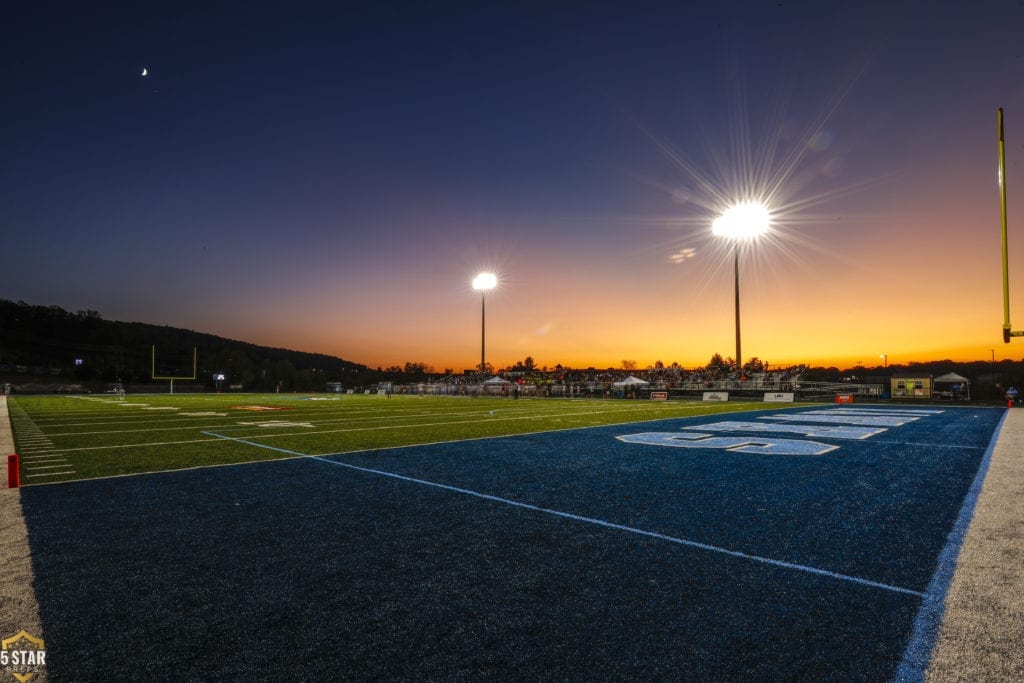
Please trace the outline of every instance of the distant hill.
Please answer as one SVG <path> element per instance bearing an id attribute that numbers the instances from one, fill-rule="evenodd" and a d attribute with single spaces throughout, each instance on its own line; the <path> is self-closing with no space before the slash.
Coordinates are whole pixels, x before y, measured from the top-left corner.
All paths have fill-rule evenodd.
<path id="1" fill-rule="evenodd" d="M 340 382 L 349 386 L 375 381 L 373 372 L 363 365 L 327 355 L 260 346 L 185 329 L 141 323 L 104 320 L 98 312 L 90 310 L 72 313 L 56 306 L 40 306 L 0 299 L 0 376 L 10 381 L 32 377 L 58 382 L 146 384 L 150 382 L 153 360 L 153 346 L 157 348 L 157 372 L 192 374 L 192 348 L 197 350 L 196 384 L 211 387 L 216 386 L 215 374 L 224 373 L 223 385 L 252 391 L 322 390 L 327 382 Z"/>

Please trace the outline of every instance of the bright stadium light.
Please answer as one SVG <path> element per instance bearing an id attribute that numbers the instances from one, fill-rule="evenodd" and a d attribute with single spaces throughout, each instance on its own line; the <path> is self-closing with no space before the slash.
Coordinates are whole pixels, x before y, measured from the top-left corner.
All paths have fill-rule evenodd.
<path id="1" fill-rule="evenodd" d="M 491 289 L 495 288 L 497 284 L 497 277 L 492 273 L 485 272 L 479 274 L 473 279 L 472 284 L 473 289 L 481 292 L 481 359 L 479 369 L 481 373 L 486 372 L 485 349 L 485 306 L 486 292 Z"/>
<path id="2" fill-rule="evenodd" d="M 493 273 L 480 273 L 472 282 L 473 290 L 482 290 L 484 291 L 495 288 L 497 284 L 497 278 Z"/>
<path id="3" fill-rule="evenodd" d="M 712 222 L 712 235 L 729 239 L 733 241 L 735 293 L 735 334 L 737 371 L 742 375 L 740 305 L 739 270 L 739 246 L 741 242 L 752 242 L 769 231 L 771 222 L 770 211 L 760 202 L 743 202 L 730 207 Z"/>
<path id="4" fill-rule="evenodd" d="M 752 241 L 769 231 L 771 217 L 769 211 L 764 205 L 756 202 L 746 202 L 734 205 L 726 210 L 712 222 L 712 231 L 715 236 L 725 237 L 737 241 Z"/>

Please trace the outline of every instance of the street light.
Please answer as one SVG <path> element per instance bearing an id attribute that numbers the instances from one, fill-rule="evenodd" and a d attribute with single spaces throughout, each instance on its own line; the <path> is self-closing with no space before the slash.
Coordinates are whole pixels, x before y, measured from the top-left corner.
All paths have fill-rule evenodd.
<path id="1" fill-rule="evenodd" d="M 478 275 L 473 279 L 472 284 L 473 289 L 481 292 L 481 359 L 479 369 L 481 373 L 486 372 L 485 351 L 485 305 L 486 291 L 494 288 L 497 284 L 497 279 L 494 274 L 485 272 Z"/>
<path id="2" fill-rule="evenodd" d="M 771 217 L 767 207 L 757 202 L 745 202 L 731 206 L 712 222 L 712 233 L 716 236 L 727 238 L 733 241 L 735 293 L 735 320 L 736 362 L 738 371 L 742 374 L 740 304 L 739 273 L 739 247 L 742 242 L 752 242 L 769 230 Z"/>
<path id="3" fill-rule="evenodd" d="M 887 354 L 881 354 L 880 356 L 883 360 L 883 367 L 887 367 Z"/>

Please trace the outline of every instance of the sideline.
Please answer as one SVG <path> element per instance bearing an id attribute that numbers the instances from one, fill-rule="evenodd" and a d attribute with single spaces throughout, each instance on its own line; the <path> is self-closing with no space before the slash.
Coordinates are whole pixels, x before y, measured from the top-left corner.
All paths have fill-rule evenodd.
<path id="1" fill-rule="evenodd" d="M 0 491 L 0 564 L 0 637 L 6 638 L 23 630 L 34 636 L 45 640 L 38 604 L 34 590 L 34 575 L 28 538 L 21 502 L 21 489 L 6 489 L 6 457 L 15 452 L 14 441 L 8 412 L 7 397 L 0 395 L 0 454 L 3 458 L 4 477 L 3 487 Z M 43 681 L 47 679 L 45 670 L 33 676 L 33 680 Z"/>
<path id="2" fill-rule="evenodd" d="M 1024 680 L 1024 410 L 1009 409 L 998 434 L 990 465 L 956 564 L 956 568 L 945 602 L 945 615 L 939 630 L 937 642 L 925 674 L 925 681 L 974 680 Z"/>

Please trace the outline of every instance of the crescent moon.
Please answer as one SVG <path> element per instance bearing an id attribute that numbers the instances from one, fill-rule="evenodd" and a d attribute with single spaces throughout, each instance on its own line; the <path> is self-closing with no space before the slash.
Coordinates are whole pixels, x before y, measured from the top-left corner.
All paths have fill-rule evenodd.
<path id="1" fill-rule="evenodd" d="M 140 75 L 143 76 L 147 76 L 148 74 L 148 70 L 145 68 L 144 67 Z"/>

